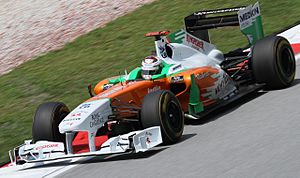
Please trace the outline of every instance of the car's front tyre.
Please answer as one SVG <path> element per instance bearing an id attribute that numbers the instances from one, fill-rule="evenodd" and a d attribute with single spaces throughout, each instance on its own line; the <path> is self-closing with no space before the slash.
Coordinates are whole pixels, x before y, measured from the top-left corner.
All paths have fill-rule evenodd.
<path id="1" fill-rule="evenodd" d="M 33 121 L 32 131 L 33 141 L 35 142 L 41 140 L 53 141 L 64 142 L 65 138 L 64 135 L 59 132 L 58 126 L 61 121 L 68 115 L 69 111 L 69 110 L 65 104 L 60 102 L 48 102 L 40 105 L 39 106 L 36 111 L 35 114 Z"/>
<path id="2" fill-rule="evenodd" d="M 180 104 L 178 100 L 175 95 L 171 92 L 166 90 L 161 90 L 150 93 L 145 96 L 142 104 L 141 115 L 141 123 L 143 128 L 146 128 L 154 126 L 160 126 L 162 134 L 163 142 L 165 144 L 172 144 L 177 142 L 181 137 L 183 133 L 184 125 L 184 117 L 182 109 Z"/>

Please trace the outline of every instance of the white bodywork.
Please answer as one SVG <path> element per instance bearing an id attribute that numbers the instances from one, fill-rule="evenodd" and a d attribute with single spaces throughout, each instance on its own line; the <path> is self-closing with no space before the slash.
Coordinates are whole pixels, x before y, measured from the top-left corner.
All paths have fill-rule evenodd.
<path id="1" fill-rule="evenodd" d="M 94 132 L 98 130 L 107 120 L 107 117 L 112 114 L 112 110 L 110 106 L 110 100 L 108 99 L 101 99 L 97 100 L 88 102 L 85 102 L 81 104 L 65 117 L 59 125 L 59 129 L 60 133 L 63 133 L 75 131 L 85 131 Z"/>
<path id="2" fill-rule="evenodd" d="M 209 66 L 218 69 L 219 71 L 218 75 L 211 76 L 217 79 L 217 80 L 214 86 L 207 88 L 202 89 L 206 89 L 212 99 L 222 99 L 226 100 L 236 94 L 237 89 L 236 85 L 229 75 L 224 71 L 221 68 L 219 64 L 224 60 L 224 56 L 222 52 L 215 48 L 215 46 L 190 34 L 183 30 L 179 31 L 183 36 L 182 43 L 167 43 L 166 37 L 162 35 L 159 40 L 155 41 L 156 49 L 159 51 L 156 51 L 161 60 L 168 64 L 173 64 L 168 71 L 168 75 L 184 70 L 201 67 L 205 67 Z M 171 50 L 171 54 L 167 55 L 167 50 Z"/>
<path id="3" fill-rule="evenodd" d="M 60 142 L 40 141 L 36 142 L 35 144 L 31 144 L 31 140 L 26 140 L 24 145 L 19 148 L 19 155 L 22 160 L 26 160 L 30 161 L 33 160 L 48 159 L 53 157 L 57 157 L 65 155 L 64 148 L 65 150 L 64 144 Z"/>
<path id="4" fill-rule="evenodd" d="M 204 53 L 202 53 L 191 47 L 187 46 L 183 44 L 173 43 L 172 43 L 168 45 L 172 50 L 173 51 L 172 58 L 168 57 L 164 59 L 162 59 L 168 63 L 174 64 L 180 63 L 184 69 L 188 69 L 197 67 L 210 66 L 217 67 L 218 65 L 219 59 L 214 58 L 213 56 L 209 56 Z M 214 53 L 219 50 L 216 49 L 211 49 L 213 50 L 209 51 Z"/>
<path id="5" fill-rule="evenodd" d="M 110 102 L 110 99 L 100 99 L 93 101 L 85 102 L 81 104 L 65 117 L 59 125 L 59 132 L 66 134 L 66 145 L 61 142 L 39 141 L 33 144 L 28 140 L 22 145 L 10 152 L 10 157 L 12 165 L 16 164 L 16 162 L 21 160 L 29 163 L 34 162 L 49 161 L 53 160 L 77 157 L 101 155 L 126 152 L 131 150 L 135 152 L 143 152 L 162 143 L 161 131 L 159 126 L 152 127 L 142 130 L 130 132 L 130 133 L 110 138 L 102 144 L 100 149 L 97 151 L 94 143 L 97 130 L 103 126 L 107 122 L 109 115 L 112 115 L 112 110 Z M 90 152 L 87 153 L 73 154 L 72 143 L 75 133 L 80 131 L 84 131 L 88 132 L 88 139 Z M 67 153 L 64 151 L 67 150 Z"/>
<path id="6" fill-rule="evenodd" d="M 39 141 L 33 144 L 29 141 L 25 141 L 25 144 L 19 148 L 18 154 L 22 160 L 28 163 L 46 161 L 69 158 L 87 156 L 91 156 L 102 155 L 127 152 L 131 150 L 135 152 L 135 153 L 139 152 L 143 152 L 162 143 L 161 131 L 159 126 L 154 126 L 156 127 L 151 127 L 143 130 L 131 132 L 130 133 L 111 138 L 102 144 L 100 150 L 86 153 L 74 154 L 66 154 L 64 151 L 64 143 L 59 142 Z M 16 164 L 16 157 L 11 160 L 12 164 Z"/>
<path id="7" fill-rule="evenodd" d="M 155 41 L 157 55 L 165 62 L 168 64 L 173 64 L 182 65 L 179 67 L 173 66 L 178 70 L 170 70 L 168 74 L 176 73 L 177 71 L 185 69 L 189 69 L 199 67 L 210 66 L 220 68 L 219 64 L 224 60 L 223 54 L 220 50 L 216 49 L 214 45 L 209 43 L 194 36 L 190 34 L 183 30 L 181 30 L 183 37 L 182 43 L 167 43 L 167 40 L 165 36 L 162 36 L 160 40 Z M 171 56 L 168 56 L 166 50 L 167 52 L 166 45 L 172 50 Z"/>
<path id="8" fill-rule="evenodd" d="M 85 102 L 81 104 L 77 107 L 69 114 L 65 117 L 59 125 L 59 130 L 61 134 L 66 133 L 67 152 L 72 153 L 72 146 L 71 144 L 74 134 L 79 131 L 86 131 L 88 132 L 88 136 L 89 144 L 90 151 L 95 151 L 95 144 L 94 142 L 97 130 L 102 127 L 104 123 L 108 120 L 108 116 L 112 114 L 112 110 L 110 104 L 110 100 L 108 99 L 101 99 L 89 102 Z"/>

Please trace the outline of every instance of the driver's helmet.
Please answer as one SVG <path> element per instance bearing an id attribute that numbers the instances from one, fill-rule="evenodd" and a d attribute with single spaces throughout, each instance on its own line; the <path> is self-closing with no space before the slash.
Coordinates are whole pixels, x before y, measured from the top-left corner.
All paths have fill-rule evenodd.
<path id="1" fill-rule="evenodd" d="M 158 57 L 154 56 L 147 56 L 144 60 L 143 58 L 142 65 L 142 76 L 143 78 L 148 80 L 152 78 L 153 75 L 158 74 L 159 74 L 161 65 L 161 61 Z"/>

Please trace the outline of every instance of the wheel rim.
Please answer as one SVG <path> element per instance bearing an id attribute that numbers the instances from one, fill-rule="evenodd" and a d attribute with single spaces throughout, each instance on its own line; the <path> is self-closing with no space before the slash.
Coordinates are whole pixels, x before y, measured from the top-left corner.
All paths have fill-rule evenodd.
<path id="1" fill-rule="evenodd" d="M 167 119 L 169 123 L 176 131 L 180 130 L 181 124 L 181 116 L 182 118 L 179 107 L 177 105 L 174 101 L 172 101 L 168 103 L 168 105 L 166 115 Z"/>

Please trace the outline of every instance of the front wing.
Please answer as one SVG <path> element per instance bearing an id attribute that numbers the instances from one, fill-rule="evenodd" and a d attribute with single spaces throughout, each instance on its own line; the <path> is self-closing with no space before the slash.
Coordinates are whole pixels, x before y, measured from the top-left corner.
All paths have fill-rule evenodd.
<path id="1" fill-rule="evenodd" d="M 161 130 L 159 126 L 155 126 L 142 130 L 130 132 L 130 133 L 111 138 L 102 144 L 101 149 L 93 152 L 74 154 L 67 154 L 64 152 L 65 148 L 63 143 L 61 142 L 39 141 L 33 144 L 27 141 L 22 145 L 9 152 L 10 157 L 12 165 L 28 163 L 40 162 L 79 157 L 91 156 L 108 155 L 118 153 L 132 152 L 133 153 L 144 152 L 162 143 Z"/>

